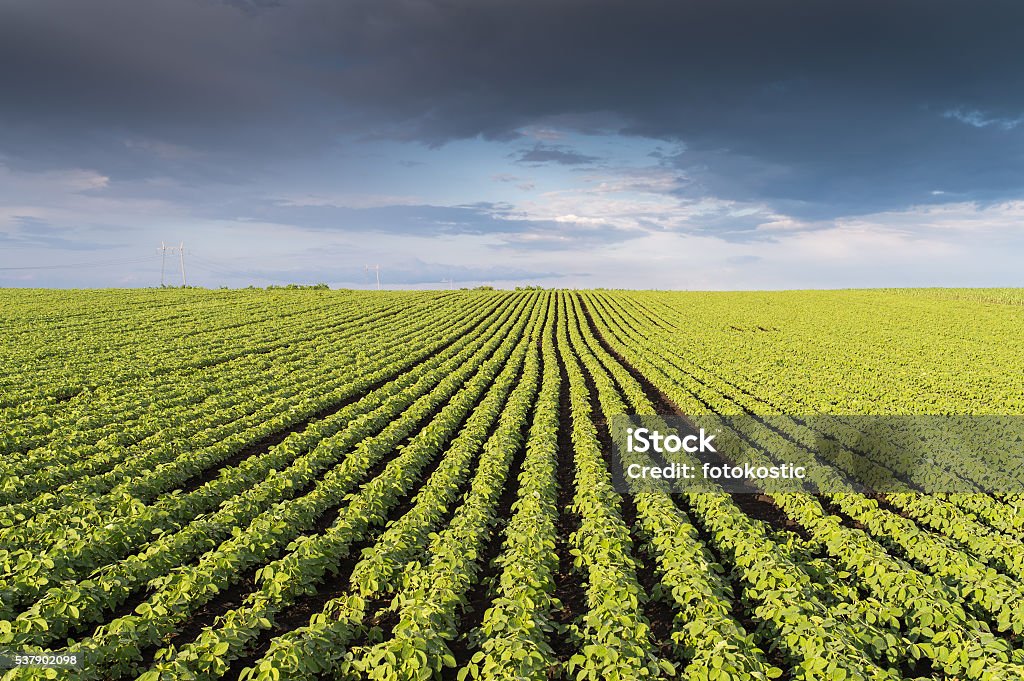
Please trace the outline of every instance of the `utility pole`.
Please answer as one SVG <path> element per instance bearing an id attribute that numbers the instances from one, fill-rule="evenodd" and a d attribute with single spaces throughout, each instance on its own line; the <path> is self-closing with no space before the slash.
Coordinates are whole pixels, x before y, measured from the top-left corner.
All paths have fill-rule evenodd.
<path id="1" fill-rule="evenodd" d="M 448 286 L 449 290 L 453 290 L 454 280 L 450 278 L 446 278 L 441 280 L 441 283 L 446 283 L 450 286 Z"/>
<path id="2" fill-rule="evenodd" d="M 380 266 L 379 264 L 376 264 L 371 267 L 370 265 L 364 265 L 364 272 L 368 272 L 371 269 L 375 271 L 376 277 L 376 286 L 377 290 L 381 290 L 381 286 L 379 274 Z"/>
<path id="3" fill-rule="evenodd" d="M 166 251 L 166 247 L 164 242 L 162 240 L 161 245 L 159 250 L 162 256 L 161 265 L 161 288 L 163 288 L 165 284 L 165 271 Z"/>
<path id="4" fill-rule="evenodd" d="M 187 285 L 184 258 L 184 245 L 181 241 L 179 247 L 168 246 L 162 241 L 158 252 L 162 255 L 161 266 L 161 287 L 165 287 L 165 274 L 166 256 L 168 253 L 172 255 L 176 254 L 179 255 L 180 267 L 183 288 Z"/>
<path id="5" fill-rule="evenodd" d="M 182 240 L 179 247 L 178 251 L 180 258 L 180 263 L 182 279 L 182 286 L 184 287 L 187 285 L 186 280 L 185 268 L 184 259 L 184 245 Z"/>

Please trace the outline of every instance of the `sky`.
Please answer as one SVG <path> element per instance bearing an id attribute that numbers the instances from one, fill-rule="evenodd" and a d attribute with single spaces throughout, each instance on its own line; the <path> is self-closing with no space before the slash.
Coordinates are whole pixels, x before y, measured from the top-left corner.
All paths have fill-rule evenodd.
<path id="1" fill-rule="evenodd" d="M 905 286 L 1024 286 L 1024 4 L 1016 0 L 629 0 L 4 0 L 0 5 L 0 287 L 147 287 L 161 284 L 160 244 L 183 245 L 188 284 L 212 287 L 326 282 L 335 287 L 372 288 L 376 264 L 385 287 L 516 286 L 687 289 L 755 289 Z M 164 281 L 180 284 L 178 255 L 168 255 Z"/>

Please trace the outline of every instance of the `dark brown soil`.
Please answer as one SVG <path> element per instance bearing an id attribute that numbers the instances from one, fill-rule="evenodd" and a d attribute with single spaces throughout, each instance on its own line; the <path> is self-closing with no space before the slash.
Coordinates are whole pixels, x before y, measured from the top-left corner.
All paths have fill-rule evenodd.
<path id="1" fill-rule="evenodd" d="M 578 619 L 587 609 L 585 588 L 582 576 L 574 567 L 570 549 L 569 538 L 579 527 L 580 519 L 573 509 L 575 493 L 575 474 L 574 451 L 571 434 L 572 420 L 569 393 L 569 379 L 559 350 L 558 360 L 560 375 L 559 408 L 559 426 L 557 436 L 557 463 L 559 516 L 557 520 L 558 536 L 556 542 L 556 552 L 558 559 L 554 597 L 560 601 L 561 607 L 551 614 L 553 621 L 566 628 Z M 568 634 L 559 634 L 550 642 L 559 662 L 565 662 L 576 652 L 575 643 Z"/>

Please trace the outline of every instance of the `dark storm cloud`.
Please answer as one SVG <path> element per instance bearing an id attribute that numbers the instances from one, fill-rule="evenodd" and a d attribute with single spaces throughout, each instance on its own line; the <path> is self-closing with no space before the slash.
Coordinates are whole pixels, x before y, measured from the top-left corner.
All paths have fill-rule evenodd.
<path id="1" fill-rule="evenodd" d="M 245 176 L 244 160 L 254 155 L 309 152 L 334 130 L 315 106 L 323 100 L 322 83 L 315 82 L 316 69 L 302 66 L 305 56 L 291 49 L 301 40 L 301 28 L 292 36 L 285 27 L 269 23 L 256 3 L 243 10 L 237 3 L 143 0 L 99 0 L 87 3 L 52 0 L 13 0 L 0 5 L 0 151 L 11 163 L 30 168 L 79 166 L 100 167 L 113 178 L 159 173 L 176 174 L 202 180 L 206 174 L 222 180 Z"/>
<path id="2" fill-rule="evenodd" d="M 452 206 L 441 206 L 420 204 L 359 207 L 328 205 L 299 205 L 278 201 L 248 201 L 209 207 L 203 217 L 236 221 L 241 227 L 253 221 L 297 226 L 301 228 L 337 232 L 377 232 L 383 234 L 416 236 L 422 234 L 443 235 L 492 236 L 501 246 L 514 245 L 521 248 L 578 248 L 620 243 L 639 237 L 642 233 L 605 224 L 578 224 L 573 222 L 521 218 L 506 204 L 489 202 Z"/>
<path id="3" fill-rule="evenodd" d="M 639 135 L 680 141 L 687 149 L 669 161 L 692 178 L 685 193 L 764 201 L 806 218 L 864 212 L 935 200 L 932 190 L 966 193 L 983 201 L 1019 193 L 1024 151 L 1024 129 L 1007 124 L 978 126 L 946 112 L 973 111 L 977 121 L 1015 121 L 1024 113 L 1024 41 L 1020 40 L 1024 6 L 1016 2 L 910 2 L 793 0 L 769 3 L 738 0 L 715 2 L 526 2 L 513 3 L 376 3 L 341 39 L 362 55 L 358 65 L 340 75 L 343 83 L 364 95 L 400 134 L 434 143 L 476 135 L 499 139 L 518 128 L 553 117 L 605 112 L 612 127 Z"/>
<path id="4" fill-rule="evenodd" d="M 933 190 L 984 201 L 1019 195 L 1024 162 L 1024 107 L 1024 4 L 1015 0 L 949 1 L 815 0 L 680 2 L 597 0 L 446 1 L 164 2 L 153 0 L 96 0 L 90 3 L 50 0 L 13 0 L 0 7 L 0 150 L 21 163 L 54 164 L 72 159 L 101 159 L 108 174 L 145 172 L 152 158 L 135 159 L 123 149 L 125 136 L 155 141 L 209 154 L 177 160 L 244 175 L 252 158 L 316 152 L 340 135 L 396 138 L 433 145 L 476 136 L 498 140 L 514 139 L 525 126 L 555 122 L 562 127 L 612 130 L 678 142 L 685 150 L 661 159 L 690 177 L 685 194 L 761 201 L 800 217 L 827 217 L 942 200 Z"/>
<path id="5" fill-rule="evenodd" d="M 598 157 L 582 154 L 562 145 L 554 145 L 542 143 L 537 143 L 532 148 L 523 150 L 515 155 L 516 161 L 525 165 L 538 166 L 552 163 L 565 166 L 587 165 L 599 160 Z"/>

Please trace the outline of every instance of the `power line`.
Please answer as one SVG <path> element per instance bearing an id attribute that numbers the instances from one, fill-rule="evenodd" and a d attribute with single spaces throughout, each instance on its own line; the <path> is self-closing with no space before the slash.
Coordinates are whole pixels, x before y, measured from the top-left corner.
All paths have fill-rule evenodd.
<path id="1" fill-rule="evenodd" d="M 294 283 L 294 279 L 284 279 L 259 272 L 255 275 L 251 272 L 239 270 L 231 263 L 246 260 L 252 260 L 254 256 L 249 255 L 214 259 L 197 255 L 189 249 L 188 253 L 190 260 L 190 269 L 197 268 L 204 272 L 230 278 L 247 277 L 255 277 L 256 279 L 285 284 Z"/>
<path id="2" fill-rule="evenodd" d="M 219 277 L 231 277 L 235 275 L 196 261 L 194 255 L 189 266 L 190 270 L 195 270 Z"/>
<path id="3" fill-rule="evenodd" d="M 260 273 L 254 275 L 247 271 L 239 271 L 231 262 L 250 260 L 255 256 L 240 256 L 221 259 L 221 258 L 214 259 L 199 256 L 190 250 L 188 254 L 190 258 L 190 268 L 197 267 L 204 271 L 226 277 L 239 277 L 256 276 L 257 279 L 282 283 L 293 283 L 294 280 L 275 277 Z"/>
<path id="4" fill-rule="evenodd" d="M 55 265 L 24 266 L 14 267 L 0 267 L 0 271 L 42 270 L 57 269 L 79 268 L 84 267 L 102 267 L 126 264 L 132 264 L 146 262 L 154 262 L 151 256 L 146 258 L 139 258 L 98 262 L 94 261 L 90 262 L 74 263 Z"/>
<path id="5" fill-rule="evenodd" d="M 241 276 L 241 274 L 230 266 L 208 258 L 199 256 L 194 253 L 190 252 L 191 263 L 190 267 L 197 267 L 213 273 L 228 277 Z"/>

